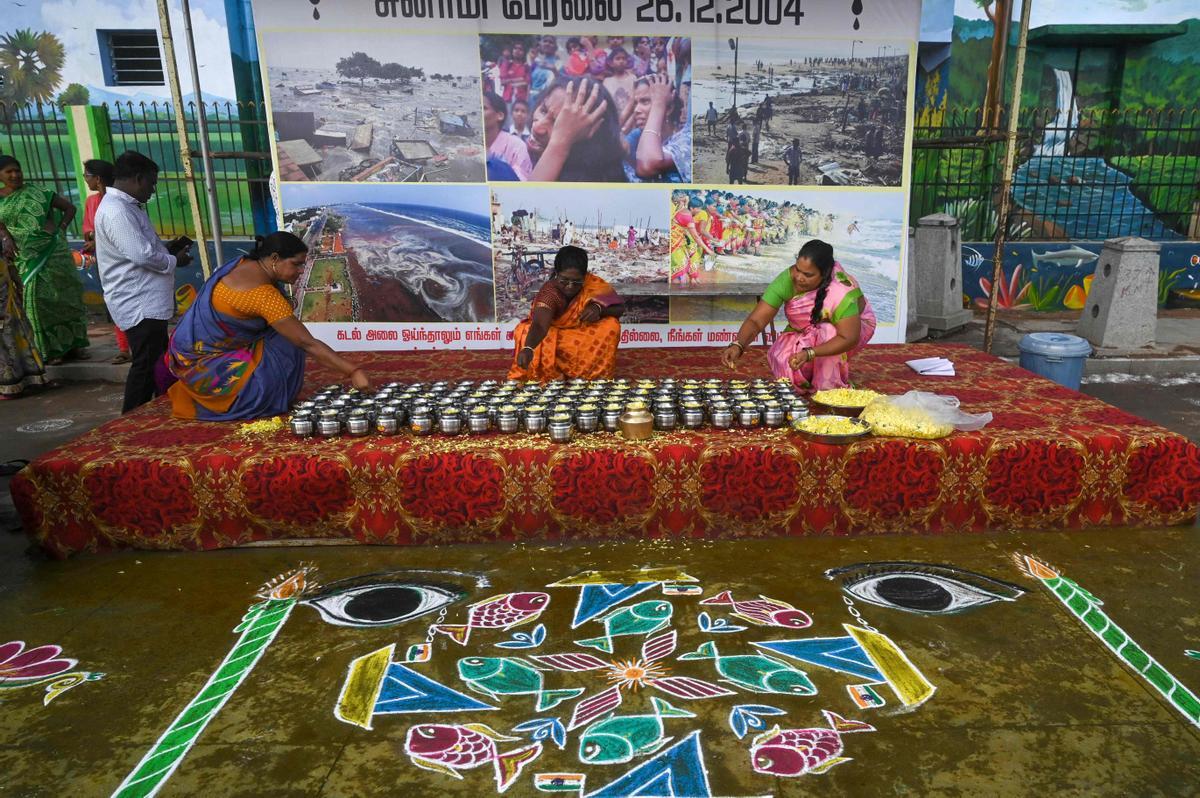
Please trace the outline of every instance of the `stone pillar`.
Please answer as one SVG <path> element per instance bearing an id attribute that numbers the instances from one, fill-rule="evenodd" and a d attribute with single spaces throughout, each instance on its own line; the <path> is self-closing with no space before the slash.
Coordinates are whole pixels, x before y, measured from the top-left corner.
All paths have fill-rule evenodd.
<path id="1" fill-rule="evenodd" d="M 1159 263 L 1160 244 L 1142 238 L 1128 237 L 1106 240 L 1097 263 L 1089 295 L 1077 327 L 1077 334 L 1086 339 L 1098 350 L 1122 351 L 1154 346 L 1157 318 Z"/>
<path id="2" fill-rule="evenodd" d="M 904 277 L 906 287 L 907 300 L 906 311 L 906 331 L 905 342 L 911 342 L 918 341 L 928 337 L 929 327 L 917 320 L 917 295 L 913 264 L 915 260 L 915 228 L 908 227 L 907 258 L 908 269 Z"/>
<path id="3" fill-rule="evenodd" d="M 974 318 L 972 312 L 962 308 L 962 269 L 960 233 L 957 219 L 951 215 L 938 213 L 925 216 L 918 220 L 910 266 L 910 275 L 916 294 L 916 321 L 927 326 L 931 332 L 942 333 L 964 326 Z"/>
<path id="4" fill-rule="evenodd" d="M 82 165 L 83 161 L 94 159 L 105 160 L 112 163 L 115 159 L 109 114 L 106 106 L 76 105 L 65 107 L 65 114 L 69 139 L 78 160 L 75 166 L 75 170 L 80 200 L 78 209 L 82 220 L 83 201 L 89 194 L 83 176 L 84 172 Z"/>

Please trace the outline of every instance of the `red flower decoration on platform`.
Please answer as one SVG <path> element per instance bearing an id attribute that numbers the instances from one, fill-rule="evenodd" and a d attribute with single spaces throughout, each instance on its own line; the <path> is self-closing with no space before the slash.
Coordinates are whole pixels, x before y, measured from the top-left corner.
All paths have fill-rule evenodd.
<path id="1" fill-rule="evenodd" d="M 215 423 L 190 423 L 184 426 L 139 432 L 124 439 L 123 445 L 153 448 L 161 448 L 182 445 L 195 445 L 210 444 L 224 439 L 232 433 L 234 428 L 230 425 Z"/>
<path id="2" fill-rule="evenodd" d="M 998 430 L 1026 430 L 1046 428 L 1055 426 L 1054 420 L 1045 416 L 1032 413 L 1016 411 L 999 411 L 993 413 L 993 421 L 985 429 Z"/>
<path id="3" fill-rule="evenodd" d="M 247 509 L 255 516 L 281 522 L 290 522 L 297 527 L 316 524 L 330 515 L 342 512 L 351 506 L 350 476 L 339 462 L 298 457 L 294 458 L 276 457 L 255 463 L 245 470 L 241 478 Z"/>
<path id="4" fill-rule="evenodd" d="M 700 469 L 702 503 L 710 511 L 745 521 L 752 521 L 766 514 L 785 510 L 795 503 L 797 497 L 800 466 L 797 460 L 768 449 L 746 448 L 722 453 L 706 461 Z"/>
<path id="5" fill-rule="evenodd" d="M 504 509 L 503 485 L 505 478 L 502 468 L 493 460 L 463 453 L 450 452 L 420 456 L 405 463 L 398 477 L 403 506 L 410 514 L 448 526 L 458 526 L 492 518 Z"/>
<path id="6" fill-rule="evenodd" d="M 1074 448 L 1041 440 L 1022 442 L 991 453 L 987 465 L 988 482 L 983 492 L 989 502 L 1029 515 L 1070 504 L 1080 493 L 1080 473 L 1083 463 L 1082 455 Z"/>
<path id="7" fill-rule="evenodd" d="M 1124 486 L 1124 494 L 1135 503 L 1151 505 L 1160 512 L 1169 514 L 1196 507 L 1200 502 L 1200 448 L 1181 437 L 1173 437 L 1140 446 L 1131 454 Z"/>
<path id="8" fill-rule="evenodd" d="M 92 503 L 94 513 L 108 524 L 136 530 L 147 538 L 156 538 L 175 526 L 193 522 L 199 513 L 193 495 L 193 480 L 185 470 L 169 463 L 147 459 L 133 459 L 105 464 L 87 473 L 83 479 L 85 489 L 91 497 L 104 497 L 108 501 Z"/>
<path id="9" fill-rule="evenodd" d="M 551 470 L 554 493 L 554 505 L 560 511 L 574 517 L 603 524 L 611 523 L 625 517 L 642 515 L 653 506 L 654 469 L 646 460 L 617 451 L 599 450 L 579 453 L 556 463 Z"/>
<path id="10" fill-rule="evenodd" d="M 900 515 L 925 508 L 936 501 L 940 493 L 940 479 L 944 465 L 939 453 L 929 448 L 917 446 L 906 440 L 887 440 L 873 446 L 859 448 L 845 464 L 846 488 L 843 493 L 844 501 L 852 507 L 868 509 L 881 516 Z"/>

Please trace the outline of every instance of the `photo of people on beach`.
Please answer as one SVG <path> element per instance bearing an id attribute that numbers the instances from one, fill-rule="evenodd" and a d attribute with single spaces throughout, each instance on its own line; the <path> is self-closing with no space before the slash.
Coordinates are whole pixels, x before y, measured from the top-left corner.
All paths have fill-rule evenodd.
<path id="1" fill-rule="evenodd" d="M 588 251 L 588 271 L 604 279 L 625 299 L 624 323 L 666 323 L 668 319 L 667 278 L 667 211 L 661 191 L 626 188 L 586 189 L 509 186 L 492 186 L 491 222 L 494 245 L 497 322 L 521 320 L 529 315 L 532 300 L 547 279 L 551 278 L 554 256 L 560 247 L 572 244 Z"/>
<path id="2" fill-rule="evenodd" d="M 486 34 L 479 37 L 488 181 L 643 183 L 692 183 L 691 42 L 687 37 L 511 35 Z"/>
<path id="3" fill-rule="evenodd" d="M 670 227 L 671 321 L 739 322 L 754 303 L 753 297 L 710 299 L 713 288 L 724 284 L 765 288 L 780 272 L 792 266 L 797 252 L 808 241 L 817 237 L 833 246 L 836 260 L 858 280 L 882 324 L 895 323 L 903 241 L 907 231 L 902 223 L 904 196 L 891 192 L 844 193 L 817 190 L 733 189 L 673 190 Z"/>
<path id="4" fill-rule="evenodd" d="M 805 40 L 782 41 L 742 38 L 695 41 L 695 82 L 692 102 L 697 183 L 781 185 L 901 186 L 909 72 L 909 43 L 877 40 L 829 41 Z"/>
<path id="5" fill-rule="evenodd" d="M 295 32 L 263 32 L 262 56 L 267 66 L 270 102 L 281 182 L 483 182 L 485 171 L 475 36 L 359 32 Z"/>
<path id="6" fill-rule="evenodd" d="M 294 297 L 300 320 L 308 322 L 490 322 L 495 320 L 490 233 L 486 213 L 488 199 L 486 186 L 452 186 L 334 185 L 282 185 L 285 229 L 304 239 L 310 250 L 301 279 L 295 284 Z"/>

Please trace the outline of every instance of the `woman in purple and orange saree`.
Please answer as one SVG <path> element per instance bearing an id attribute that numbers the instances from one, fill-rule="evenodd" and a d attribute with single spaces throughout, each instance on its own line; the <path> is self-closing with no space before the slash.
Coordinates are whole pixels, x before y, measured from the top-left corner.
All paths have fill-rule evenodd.
<path id="1" fill-rule="evenodd" d="M 587 272 L 587 253 L 579 247 L 565 246 L 559 250 L 554 259 L 554 276 L 545 283 L 534 299 L 530 317 L 517 325 L 514 333 L 516 350 L 508 379 L 545 381 L 564 378 L 598 379 L 613 377 L 615 370 L 615 357 L 620 338 L 620 317 L 624 309 L 623 302 L 606 281 Z"/>
<path id="2" fill-rule="evenodd" d="M 790 379 L 797 387 L 810 391 L 850 387 L 850 358 L 870 341 L 876 329 L 876 317 L 857 281 L 834 260 L 832 246 L 814 238 L 802 247 L 793 265 L 777 276 L 764 292 L 756 307 L 742 324 L 734 341 L 722 352 L 722 362 L 732 369 L 747 347 L 773 319 L 782 305 L 789 325 L 767 352 L 774 377 Z"/>
<path id="3" fill-rule="evenodd" d="M 176 381 L 169 390 L 174 417 L 210 421 L 243 420 L 275 416 L 287 412 L 301 388 L 307 354 L 351 381 L 358 390 L 369 390 L 371 383 L 364 372 L 313 337 L 294 315 L 291 304 L 278 288 L 279 283 L 295 283 L 304 272 L 308 250 L 302 240 L 288 232 L 277 232 L 259 240 L 253 251 L 226 264 L 211 276 L 175 330 L 167 355 L 167 364 Z"/>

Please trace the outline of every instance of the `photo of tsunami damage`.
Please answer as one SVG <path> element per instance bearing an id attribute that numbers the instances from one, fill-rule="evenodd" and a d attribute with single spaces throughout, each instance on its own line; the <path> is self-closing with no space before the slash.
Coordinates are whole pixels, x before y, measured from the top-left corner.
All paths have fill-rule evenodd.
<path id="1" fill-rule="evenodd" d="M 473 37 L 420 34 L 349 32 L 339 41 L 328 33 L 270 32 L 263 34 L 263 57 L 267 65 L 271 113 L 282 182 L 482 182 L 485 176 L 477 50 Z"/>
<path id="2" fill-rule="evenodd" d="M 305 271 L 293 290 L 299 319 L 306 322 L 489 322 L 495 319 L 491 245 L 487 214 L 488 195 L 486 186 L 449 186 L 341 185 L 282 185 L 285 227 L 303 239 L 310 248 Z M 480 209 L 478 214 L 460 208 Z"/>

